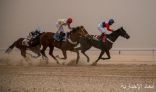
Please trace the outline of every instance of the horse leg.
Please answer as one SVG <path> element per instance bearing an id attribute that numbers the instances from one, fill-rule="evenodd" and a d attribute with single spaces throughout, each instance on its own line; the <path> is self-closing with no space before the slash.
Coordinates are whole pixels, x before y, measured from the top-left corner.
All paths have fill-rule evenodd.
<path id="1" fill-rule="evenodd" d="M 82 47 L 81 52 L 87 59 L 87 63 L 88 62 L 90 61 L 89 56 L 85 53 L 89 48 L 90 50 L 91 46 L 89 44 L 88 47 L 84 47 L 86 46 Z"/>
<path id="2" fill-rule="evenodd" d="M 107 50 L 106 53 L 108 57 L 106 58 L 100 58 L 104 60 L 109 59 L 111 58 L 109 50 Z"/>
<path id="3" fill-rule="evenodd" d="M 26 54 L 31 56 L 32 58 L 33 56 L 33 55 L 29 53 L 26 53 Z"/>
<path id="4" fill-rule="evenodd" d="M 95 66 L 97 63 L 101 58 L 105 52 L 105 51 L 102 50 L 98 58 L 92 65 Z"/>
<path id="5" fill-rule="evenodd" d="M 31 56 L 33 58 L 37 58 L 41 56 L 40 52 L 31 51 L 33 52 L 38 55 L 36 56 L 35 56 L 29 53 L 26 53 L 26 54 Z"/>
<path id="6" fill-rule="evenodd" d="M 38 52 L 37 53 L 38 56 L 34 57 L 37 58 L 41 56 L 41 55 L 40 51 Z"/>
<path id="7" fill-rule="evenodd" d="M 53 54 L 54 46 L 49 46 L 50 49 L 49 54 L 49 55 L 53 57 L 53 59 L 55 59 L 58 65 L 59 63 L 59 62 Z"/>
<path id="8" fill-rule="evenodd" d="M 35 51 L 38 56 L 36 57 L 40 57 L 41 55 L 41 53 L 40 49 L 41 45 L 38 45 Z"/>
<path id="9" fill-rule="evenodd" d="M 75 51 L 77 54 L 76 64 L 78 64 L 79 58 L 80 58 L 79 51 L 77 50 Z"/>
<path id="10" fill-rule="evenodd" d="M 38 56 L 36 58 L 41 56 L 41 52 L 40 49 L 41 45 L 39 45 L 35 48 L 34 53 L 36 53 Z"/>
<path id="11" fill-rule="evenodd" d="M 90 61 L 89 56 L 84 52 L 86 51 L 81 51 L 82 54 L 87 58 L 87 62 L 89 62 Z"/>
<path id="12" fill-rule="evenodd" d="M 32 64 L 28 61 L 31 60 L 27 57 L 26 56 L 26 49 L 19 49 L 21 50 L 21 54 L 29 65 L 30 65 Z"/>
<path id="13" fill-rule="evenodd" d="M 65 57 L 59 59 L 65 59 L 63 60 L 67 59 L 67 55 L 66 50 L 62 50 L 63 56 Z"/>
<path id="14" fill-rule="evenodd" d="M 56 57 L 60 59 L 65 59 L 63 60 L 67 59 L 67 57 L 66 50 L 61 50 L 63 54 L 64 57 L 60 58 L 59 55 L 56 55 Z"/>
<path id="15" fill-rule="evenodd" d="M 80 57 L 79 52 L 79 51 L 75 49 L 72 49 L 74 50 L 70 50 L 77 53 L 77 56 L 76 63 L 77 65 Z"/>
<path id="16" fill-rule="evenodd" d="M 38 55 L 36 56 L 34 56 L 29 53 L 27 54 L 31 55 L 32 58 L 37 58 L 41 56 L 40 47 L 41 46 L 37 46 L 29 49 L 34 53 Z"/>
<path id="17" fill-rule="evenodd" d="M 82 46 L 74 49 L 79 50 L 81 50 L 81 53 L 87 58 L 87 62 L 89 62 L 90 61 L 89 56 L 85 53 L 89 48 L 90 50 L 91 46 L 87 46 L 87 47 L 83 45 L 80 45 Z"/>
<path id="18" fill-rule="evenodd" d="M 48 46 L 44 45 L 41 51 L 42 57 L 44 61 L 44 57 L 46 59 L 47 63 L 48 63 L 47 59 L 48 61 L 48 58 L 45 53 L 45 51 L 47 47 Z"/>
<path id="19" fill-rule="evenodd" d="M 41 56 L 40 50 L 39 52 L 36 52 L 37 56 L 33 56 L 33 58 L 37 58 Z"/>
<path id="20" fill-rule="evenodd" d="M 25 59 L 26 57 L 26 50 L 24 49 L 19 49 L 21 50 L 21 54 Z"/>
<path id="21" fill-rule="evenodd" d="M 76 63 L 77 65 L 80 57 L 78 48 L 74 48 L 70 50 L 70 51 L 78 53 L 77 54 L 77 56 Z"/>

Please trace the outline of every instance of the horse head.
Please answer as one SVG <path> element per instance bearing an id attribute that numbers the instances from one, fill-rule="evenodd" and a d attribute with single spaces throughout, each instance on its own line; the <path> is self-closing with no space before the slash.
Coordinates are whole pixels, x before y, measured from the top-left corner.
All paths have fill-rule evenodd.
<path id="1" fill-rule="evenodd" d="M 80 26 L 81 32 L 82 32 L 82 36 L 84 36 L 89 35 L 85 28 L 83 27 L 85 26 Z"/>
<path id="2" fill-rule="evenodd" d="M 84 27 L 85 26 L 79 26 L 71 29 L 73 30 L 69 32 L 71 33 L 70 34 L 74 36 L 74 37 L 78 37 L 78 38 L 83 36 L 88 35 L 88 33 Z"/>
<path id="3" fill-rule="evenodd" d="M 119 32 L 120 36 L 125 37 L 123 38 L 129 39 L 130 37 L 127 32 L 123 29 L 123 27 L 119 28 L 117 31 Z"/>

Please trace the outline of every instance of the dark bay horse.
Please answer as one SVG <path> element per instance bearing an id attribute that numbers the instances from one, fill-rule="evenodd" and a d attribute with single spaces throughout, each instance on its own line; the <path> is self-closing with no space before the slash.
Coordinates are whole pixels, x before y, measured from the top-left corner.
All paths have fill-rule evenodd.
<path id="1" fill-rule="evenodd" d="M 76 63 L 77 63 L 79 59 L 79 54 L 78 50 L 75 50 L 74 47 L 77 46 L 77 45 L 79 41 L 80 37 L 85 36 L 87 33 L 88 35 L 88 33 L 83 26 L 77 26 L 79 27 L 72 28 L 72 30 L 68 33 L 67 40 L 65 41 L 60 42 L 60 41 L 55 40 L 53 37 L 55 33 L 49 32 L 48 32 L 41 36 L 40 41 L 40 42 L 42 46 L 41 53 L 44 59 L 48 59 L 45 53 L 46 48 L 49 47 L 50 51 L 49 49 L 49 55 L 52 56 L 53 59 L 56 60 L 56 61 L 59 65 L 59 63 L 57 59 L 53 54 L 54 47 L 59 48 L 57 49 L 61 49 L 62 52 L 64 57 L 60 59 L 67 59 L 67 56 L 66 51 L 69 51 L 67 50 L 74 52 L 78 53 L 77 54 L 77 56 Z M 45 63 L 48 63 L 48 60 L 46 60 L 47 62 Z"/>
<path id="2" fill-rule="evenodd" d="M 28 61 L 28 57 L 27 59 L 26 54 L 28 54 L 32 56 L 33 58 L 37 58 L 37 57 L 41 56 L 40 49 L 40 36 L 43 34 L 45 33 L 40 34 L 37 38 L 38 39 L 34 39 L 36 40 L 30 45 L 32 46 L 27 46 L 22 44 L 22 43 L 25 38 L 20 38 L 18 39 L 10 46 L 9 47 L 5 52 L 6 53 L 10 53 L 14 47 L 18 48 L 20 50 L 21 54 L 26 60 L 27 61 Z M 29 50 L 35 53 L 36 55 L 37 53 L 37 56 L 33 56 L 29 53 L 26 53 L 26 50 Z"/>
<path id="3" fill-rule="evenodd" d="M 101 41 L 100 40 L 95 38 L 97 36 L 93 35 L 89 35 L 85 37 L 82 37 L 80 40 L 80 47 L 76 48 L 77 50 L 81 50 L 81 53 L 85 55 L 87 59 L 88 63 L 89 62 L 89 58 L 85 52 L 91 48 L 92 46 L 96 48 L 101 50 L 101 52 L 98 58 L 92 65 L 96 65 L 99 60 L 101 59 L 106 60 L 104 59 L 109 59 L 111 58 L 109 50 L 111 49 L 113 44 L 117 39 L 120 35 L 121 36 L 127 39 L 131 38 L 130 37 L 127 33 L 123 28 L 124 27 L 122 27 L 118 29 L 109 35 L 107 35 L 107 39 L 105 44 Z M 109 58 L 102 58 L 102 57 L 105 52 L 106 52 L 106 53 L 108 57 Z"/>

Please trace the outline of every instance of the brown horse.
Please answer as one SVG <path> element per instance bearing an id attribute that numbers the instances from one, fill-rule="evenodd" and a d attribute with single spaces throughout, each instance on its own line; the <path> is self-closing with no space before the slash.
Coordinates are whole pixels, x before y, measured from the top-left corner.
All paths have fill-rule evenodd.
<path id="1" fill-rule="evenodd" d="M 28 63 L 28 57 L 27 59 L 26 54 L 28 54 L 32 56 L 33 58 L 37 58 L 37 57 L 41 56 L 40 49 L 40 41 L 39 40 L 41 35 L 44 34 L 43 32 L 42 34 L 40 34 L 38 38 L 36 38 L 38 39 L 34 41 L 32 45 L 31 43 L 31 46 L 27 46 L 22 44 L 22 43 L 25 38 L 20 38 L 17 40 L 10 46 L 9 47 L 5 52 L 6 53 L 10 53 L 14 47 L 18 48 L 20 50 L 21 54 L 26 60 Z M 26 53 L 26 50 L 29 50 L 35 53 L 36 54 L 38 55 L 36 56 L 34 56 L 29 53 Z"/>
<path id="2" fill-rule="evenodd" d="M 124 27 L 122 27 L 118 29 L 109 35 L 107 35 L 107 38 L 106 43 L 104 43 L 99 39 L 95 38 L 98 36 L 92 35 L 88 35 L 84 37 L 81 37 L 80 42 L 79 40 L 80 44 L 80 47 L 74 49 L 81 50 L 81 53 L 85 55 L 87 59 L 88 63 L 89 62 L 89 58 L 87 54 L 85 52 L 91 48 L 92 47 L 94 47 L 101 50 L 101 52 L 98 58 L 92 65 L 96 65 L 99 60 L 102 59 L 104 60 L 109 59 L 111 58 L 110 53 L 111 52 L 109 52 L 112 47 L 114 42 L 116 41 L 119 36 L 123 37 L 127 39 L 131 38 L 130 37 L 127 32 L 122 28 Z M 104 53 L 106 53 L 108 57 L 109 58 L 104 58 L 102 57 Z"/>
<path id="3" fill-rule="evenodd" d="M 80 43 L 78 42 L 81 36 L 83 36 L 87 34 L 88 34 L 88 33 L 83 26 L 79 26 L 79 27 L 72 28 L 72 31 L 69 32 L 67 36 L 67 41 L 63 41 L 61 42 L 54 39 L 53 37 L 55 33 L 49 32 L 46 33 L 40 37 L 40 42 L 42 46 L 41 53 L 43 57 L 44 60 L 44 58 L 48 59 L 45 53 L 46 48 L 49 47 L 50 51 L 49 49 L 49 55 L 53 57 L 53 59 L 57 61 L 58 65 L 59 64 L 58 60 L 56 58 L 53 54 L 54 47 L 61 49 L 62 52 L 64 57 L 60 59 L 67 59 L 67 56 L 66 51 L 68 50 L 74 52 L 78 53 L 77 54 L 76 64 L 77 62 L 78 64 L 79 57 L 79 53 L 77 49 L 76 51 L 74 47 L 78 45 L 76 44 Z M 48 61 L 47 62 L 48 64 Z"/>

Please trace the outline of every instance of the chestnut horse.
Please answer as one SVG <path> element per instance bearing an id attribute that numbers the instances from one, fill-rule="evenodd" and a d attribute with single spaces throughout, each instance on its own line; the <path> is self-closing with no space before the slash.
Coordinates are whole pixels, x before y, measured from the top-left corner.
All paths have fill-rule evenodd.
<path id="1" fill-rule="evenodd" d="M 49 32 L 46 33 L 40 37 L 40 42 L 42 47 L 41 52 L 43 59 L 48 59 L 45 53 L 46 48 L 49 47 L 50 51 L 49 49 L 49 55 L 52 56 L 53 59 L 56 60 L 57 64 L 59 64 L 59 62 L 55 56 L 53 54 L 54 47 L 59 48 L 57 49 L 61 49 L 62 52 L 64 57 L 60 59 L 67 59 L 67 56 L 66 51 L 69 51 L 67 50 L 74 52 L 78 53 L 77 54 L 76 64 L 77 62 L 78 64 L 79 57 L 79 53 L 77 49 L 76 51 L 74 47 L 77 46 L 77 45 L 79 42 L 80 37 L 87 35 L 88 33 L 83 26 L 77 26 L 79 27 L 72 28 L 72 29 L 68 34 L 67 32 L 67 37 L 66 39 L 68 40 L 64 41 L 61 42 L 54 39 L 54 37 L 55 33 Z M 48 60 L 46 60 L 47 62 L 45 63 L 48 63 Z"/>

